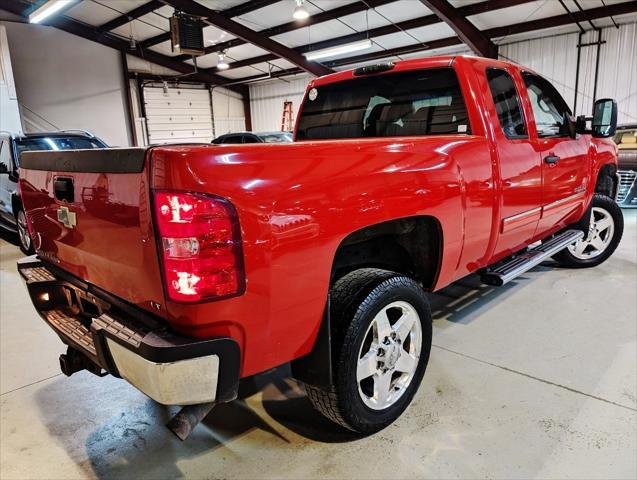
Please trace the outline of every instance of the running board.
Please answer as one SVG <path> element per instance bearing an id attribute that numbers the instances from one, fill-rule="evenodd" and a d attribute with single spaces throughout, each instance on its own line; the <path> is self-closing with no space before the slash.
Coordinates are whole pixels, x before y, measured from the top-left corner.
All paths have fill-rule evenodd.
<path id="1" fill-rule="evenodd" d="M 580 230 L 567 230 L 544 242 L 540 245 L 521 254 L 494 268 L 486 270 L 481 276 L 481 281 L 488 285 L 497 286 L 501 286 L 529 270 L 576 241 L 584 238 L 584 232 Z"/>

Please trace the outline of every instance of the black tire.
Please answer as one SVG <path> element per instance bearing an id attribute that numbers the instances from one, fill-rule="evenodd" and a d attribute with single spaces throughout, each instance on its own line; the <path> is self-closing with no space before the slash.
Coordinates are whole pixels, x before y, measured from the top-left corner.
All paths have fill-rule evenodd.
<path id="1" fill-rule="evenodd" d="M 17 232 L 19 244 L 21 251 L 27 255 L 32 255 L 34 252 L 33 243 L 28 230 L 26 223 L 26 216 L 22 205 L 18 205 L 14 213 L 16 222 Z"/>
<path id="2" fill-rule="evenodd" d="M 568 247 L 554 255 L 553 258 L 564 267 L 573 268 L 588 268 L 597 266 L 604 262 L 613 254 L 620 242 L 623 234 L 624 226 L 624 221 L 621 209 L 617 203 L 612 199 L 604 195 L 599 194 L 595 194 L 592 201 L 591 207 L 594 216 L 599 212 L 607 212 L 613 223 L 613 229 L 611 237 L 602 252 L 589 258 L 583 258 L 576 256 Z M 593 221 L 591 223 L 592 227 L 586 235 L 584 240 L 588 240 L 591 236 L 595 234 Z"/>
<path id="3" fill-rule="evenodd" d="M 396 273 L 383 270 L 366 268 L 354 271 L 339 279 L 331 289 L 331 303 L 332 349 L 334 384 L 328 391 L 306 384 L 307 394 L 314 407 L 329 419 L 355 432 L 366 434 L 374 433 L 386 427 L 397 419 L 409 405 L 420 384 L 426 368 L 431 350 L 432 322 L 429 304 L 423 290 L 414 280 Z M 359 394 L 359 384 L 357 378 L 357 366 L 362 345 L 370 333 L 370 326 L 376 315 L 386 306 L 396 301 L 405 302 L 414 308 L 419 319 L 421 330 L 421 348 L 416 368 L 405 388 L 392 405 L 384 409 L 373 409 L 366 405 Z M 398 347 L 402 355 L 406 344 Z M 390 393 L 396 387 L 390 384 Z"/>

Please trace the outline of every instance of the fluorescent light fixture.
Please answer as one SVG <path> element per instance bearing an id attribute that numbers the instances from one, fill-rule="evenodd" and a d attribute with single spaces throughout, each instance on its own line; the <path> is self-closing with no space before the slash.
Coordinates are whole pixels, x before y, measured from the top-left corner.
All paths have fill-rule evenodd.
<path id="1" fill-rule="evenodd" d="M 226 62 L 225 58 L 225 54 L 220 52 L 219 54 L 218 52 L 218 59 L 217 68 L 221 70 L 225 70 L 229 68 L 229 64 Z"/>
<path id="2" fill-rule="evenodd" d="M 298 20 L 302 20 L 306 19 L 310 16 L 304 5 L 304 0 L 296 0 L 297 5 L 296 6 L 293 12 L 293 18 Z"/>
<path id="3" fill-rule="evenodd" d="M 30 14 L 29 17 L 29 23 L 39 23 L 57 12 L 69 7 L 76 0 L 49 0 Z"/>
<path id="4" fill-rule="evenodd" d="M 309 60 L 314 60 L 337 56 L 361 50 L 364 50 L 372 47 L 372 43 L 370 39 L 367 39 L 347 44 L 306 53 L 303 55 Z"/>

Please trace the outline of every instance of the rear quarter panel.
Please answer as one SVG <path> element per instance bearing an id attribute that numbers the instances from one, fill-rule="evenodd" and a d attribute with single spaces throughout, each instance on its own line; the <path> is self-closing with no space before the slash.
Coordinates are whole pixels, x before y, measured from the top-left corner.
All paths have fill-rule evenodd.
<path id="1" fill-rule="evenodd" d="M 238 340 L 244 356 L 242 376 L 254 374 L 303 355 L 311 349 L 323 315 L 334 254 L 342 240 L 349 234 L 361 228 L 388 220 L 419 215 L 433 216 L 439 221 L 444 237 L 444 253 L 438 284 L 448 283 L 459 274 L 465 230 L 488 239 L 493 196 L 489 184 L 491 162 L 485 137 L 460 136 L 300 142 L 296 144 L 158 148 L 153 151 L 151 185 L 153 189 L 175 189 L 214 194 L 229 199 L 237 209 L 241 225 L 247 282 L 246 293 L 240 297 L 196 305 L 166 303 L 169 319 L 178 330 L 193 336 L 229 335 Z M 466 217 L 468 193 L 474 214 Z"/>

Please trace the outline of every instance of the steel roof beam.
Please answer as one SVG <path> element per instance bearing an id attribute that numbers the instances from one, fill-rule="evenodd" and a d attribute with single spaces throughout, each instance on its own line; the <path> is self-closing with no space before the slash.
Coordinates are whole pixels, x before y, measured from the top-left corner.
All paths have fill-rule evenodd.
<path id="1" fill-rule="evenodd" d="M 461 13 L 446 0 L 420 0 L 423 4 L 431 10 L 455 32 L 461 40 L 471 48 L 475 52 L 485 57 L 497 58 L 498 47 L 482 32 Z"/>
<path id="2" fill-rule="evenodd" d="M 133 20 L 152 12 L 162 7 L 164 5 L 158 0 L 153 0 L 142 5 L 116 18 L 97 27 L 101 32 L 108 32 L 128 23 Z"/>

